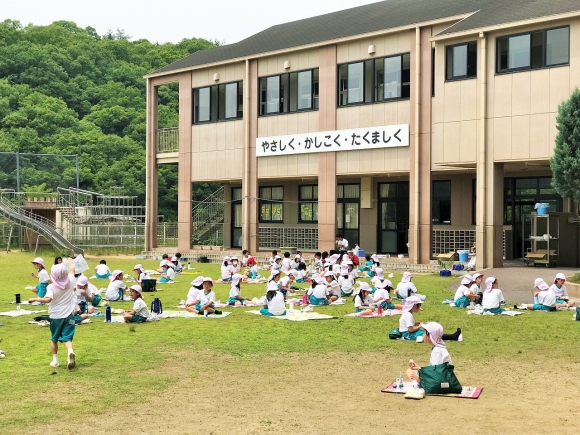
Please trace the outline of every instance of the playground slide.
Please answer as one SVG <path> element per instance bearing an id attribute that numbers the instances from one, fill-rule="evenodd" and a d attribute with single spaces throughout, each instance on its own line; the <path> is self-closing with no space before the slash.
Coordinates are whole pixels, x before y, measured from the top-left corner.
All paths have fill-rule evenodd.
<path id="1" fill-rule="evenodd" d="M 54 224 L 46 219 L 39 216 L 38 217 L 20 207 L 16 206 L 10 202 L 2 198 L 0 201 L 0 214 L 6 218 L 12 223 L 34 231 L 49 240 L 54 247 L 59 248 L 63 248 L 71 250 L 74 255 L 84 254 L 84 250 L 73 245 L 55 228 Z"/>

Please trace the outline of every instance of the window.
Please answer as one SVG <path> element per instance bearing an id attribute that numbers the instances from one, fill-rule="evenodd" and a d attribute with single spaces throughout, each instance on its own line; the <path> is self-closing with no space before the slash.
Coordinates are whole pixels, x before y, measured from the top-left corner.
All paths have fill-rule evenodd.
<path id="1" fill-rule="evenodd" d="M 240 119 L 243 117 L 243 89 L 242 82 L 236 82 L 193 89 L 193 124 Z"/>
<path id="2" fill-rule="evenodd" d="M 259 78 L 260 98 L 260 115 L 268 115 L 318 109 L 319 93 L 319 68 L 302 71 L 267 77 Z"/>
<path id="3" fill-rule="evenodd" d="M 318 223 L 318 185 L 306 185 L 299 187 L 299 222 L 304 223 Z"/>
<path id="4" fill-rule="evenodd" d="M 260 187 L 260 223 L 283 223 L 283 187 Z"/>
<path id="5" fill-rule="evenodd" d="M 410 54 L 399 55 L 340 65 L 338 69 L 338 106 L 344 106 L 358 104 L 378 102 L 409 98 L 410 94 Z"/>
<path id="6" fill-rule="evenodd" d="M 432 224 L 451 224 L 451 181 L 433 181 L 432 186 Z"/>
<path id="7" fill-rule="evenodd" d="M 564 65 L 569 63 L 569 27 L 561 27 L 499 38 L 497 40 L 497 65 L 496 69 L 498 73 L 518 71 Z"/>
<path id="8" fill-rule="evenodd" d="M 477 75 L 477 42 L 470 42 L 446 47 L 446 80 L 451 80 L 471 78 L 475 78 Z"/>

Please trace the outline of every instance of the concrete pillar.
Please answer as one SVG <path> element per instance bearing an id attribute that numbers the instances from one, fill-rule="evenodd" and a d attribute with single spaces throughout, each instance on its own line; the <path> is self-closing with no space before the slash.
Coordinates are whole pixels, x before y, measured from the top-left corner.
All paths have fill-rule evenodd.
<path id="1" fill-rule="evenodd" d="M 318 154 L 318 202 L 318 251 L 334 249 L 334 245 L 337 227 L 337 214 L 336 209 L 337 187 L 336 164 L 336 152 L 324 152 Z M 320 48 L 319 55 L 319 75 L 320 79 L 319 98 L 319 127 L 321 131 L 327 131 L 336 130 L 337 72 L 337 58 L 335 45 L 331 45 Z"/>
<path id="2" fill-rule="evenodd" d="M 146 102 L 147 111 L 146 138 L 146 200 L 145 223 L 145 250 L 148 251 L 157 247 L 158 195 L 158 174 L 156 156 L 157 109 L 158 87 L 154 85 L 151 79 L 147 79 Z"/>
<path id="3" fill-rule="evenodd" d="M 411 51 L 411 97 L 410 155 L 409 248 L 409 257 L 412 264 L 425 264 L 429 263 L 431 256 L 432 233 L 431 206 L 432 195 L 431 168 L 431 60 L 432 54 L 430 38 L 431 34 L 431 27 L 415 28 L 412 38 Z"/>
<path id="4" fill-rule="evenodd" d="M 256 142 L 258 126 L 258 65 L 257 60 L 246 61 L 246 72 L 244 82 L 244 97 L 243 116 L 245 143 L 244 144 L 244 155 L 242 181 L 242 241 L 243 249 L 247 249 L 252 253 L 257 252 L 259 247 L 258 231 L 259 233 L 258 220 L 258 165 L 255 146 Z"/>
<path id="5" fill-rule="evenodd" d="M 192 76 L 191 72 L 184 72 L 178 76 L 179 86 L 179 145 L 178 190 L 178 250 L 181 252 L 188 252 L 191 248 L 192 226 Z"/>

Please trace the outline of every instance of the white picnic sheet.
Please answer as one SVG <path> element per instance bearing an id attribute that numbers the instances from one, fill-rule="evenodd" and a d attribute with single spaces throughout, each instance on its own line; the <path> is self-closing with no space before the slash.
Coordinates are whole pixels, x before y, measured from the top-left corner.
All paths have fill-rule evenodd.
<path id="1" fill-rule="evenodd" d="M 148 318 L 147 322 L 151 322 L 158 321 L 161 319 L 176 318 L 205 318 L 205 316 L 192 313 L 184 311 L 165 311 L 161 314 L 157 315 L 153 314 Z M 111 323 L 125 323 L 123 316 L 111 316 Z M 220 315 L 212 314 L 207 316 L 207 318 L 221 318 L 229 316 L 232 312 L 224 312 Z M 106 320 L 103 321 L 106 322 Z"/>
<path id="2" fill-rule="evenodd" d="M 18 304 L 21 305 L 39 306 L 42 306 L 46 304 L 39 302 L 37 302 L 29 303 L 28 300 L 23 300 Z M 9 303 L 12 304 L 17 304 L 16 300 Z"/>
<path id="3" fill-rule="evenodd" d="M 483 309 L 479 309 L 471 310 L 467 309 L 466 312 L 467 314 L 482 315 L 497 315 L 490 312 L 486 313 L 484 313 Z M 508 311 L 505 311 L 500 314 L 503 315 L 514 317 L 523 314 L 523 312 L 519 311 L 512 310 Z"/>
<path id="4" fill-rule="evenodd" d="M 400 315 L 403 313 L 402 310 L 392 309 L 394 310 L 384 310 L 381 316 L 380 316 L 375 312 L 371 314 L 373 315 L 363 315 L 363 312 L 357 313 L 350 313 L 345 315 L 345 317 L 353 317 L 372 318 L 376 318 L 383 317 Z"/>
<path id="5" fill-rule="evenodd" d="M 19 317 L 19 316 L 36 314 L 41 313 L 47 311 L 45 310 L 32 311 L 26 310 L 11 310 L 13 311 L 1 312 L 0 311 L 0 316 Z"/>
<path id="6" fill-rule="evenodd" d="M 287 314 L 283 316 L 265 316 L 263 317 L 272 318 L 283 320 L 296 321 L 319 320 L 323 320 L 336 318 L 336 316 L 332 316 L 318 313 L 313 311 L 307 312 L 301 312 L 297 310 L 291 311 L 287 309 Z M 246 313 L 263 316 L 259 310 L 247 310 Z"/>

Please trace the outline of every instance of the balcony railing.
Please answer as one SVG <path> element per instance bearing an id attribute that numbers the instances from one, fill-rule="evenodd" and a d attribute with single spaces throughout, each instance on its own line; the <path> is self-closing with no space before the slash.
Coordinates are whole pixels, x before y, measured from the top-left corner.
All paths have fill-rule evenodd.
<path id="1" fill-rule="evenodd" d="M 157 130 L 156 147 L 157 153 L 171 153 L 179 151 L 179 128 L 175 127 L 176 128 L 163 128 Z"/>

